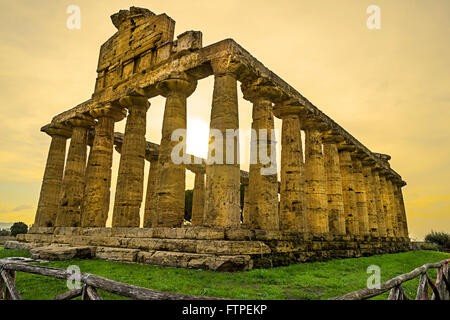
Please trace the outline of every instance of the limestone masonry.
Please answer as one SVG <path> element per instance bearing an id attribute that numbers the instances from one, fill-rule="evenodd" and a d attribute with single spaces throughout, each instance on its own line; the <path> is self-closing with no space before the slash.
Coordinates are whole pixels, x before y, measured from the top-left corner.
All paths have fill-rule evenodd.
<path id="1" fill-rule="evenodd" d="M 101 46 L 95 88 L 92 98 L 56 116 L 40 130 L 52 137 L 34 224 L 29 233 L 6 244 L 6 248 L 23 248 L 31 251 L 33 256 L 45 259 L 69 259 L 75 257 L 96 258 L 171 266 L 229 271 L 290 264 L 307 261 L 361 256 L 408 250 L 410 246 L 402 188 L 406 183 L 389 165 L 390 156 L 372 152 L 285 82 L 230 38 L 203 48 L 201 31 L 188 31 L 174 38 L 175 21 L 165 14 L 155 14 L 146 9 L 132 7 L 112 15 L 111 19 L 118 31 Z M 267 139 L 259 139 L 251 147 L 271 150 L 270 133 L 274 128 L 274 117 L 282 119 L 281 162 L 281 176 L 260 174 L 261 170 L 267 166 L 259 160 L 251 165 L 248 173 L 240 170 L 239 164 L 213 163 L 197 158 L 194 164 L 175 164 L 171 159 L 171 152 L 178 141 L 170 140 L 173 130 L 186 128 L 186 100 L 196 89 L 198 80 L 214 75 L 214 84 L 210 128 L 225 133 L 227 129 L 239 129 L 237 89 L 239 81 L 245 98 L 253 104 L 253 130 L 268 129 Z M 145 140 L 147 116 L 151 98 L 160 95 L 166 98 L 161 141 L 159 145 Z M 184 225 L 185 181 L 186 169 L 195 173 L 195 182 L 191 225 Z M 121 154 L 113 209 L 109 209 L 111 188 L 112 162 L 114 149 Z M 150 162 L 147 195 L 143 194 L 145 160 Z M 114 132 L 114 124 L 127 117 L 124 134 Z M 241 222 L 240 188 L 243 184 L 245 197 Z M 112 228 L 106 228 L 108 212 L 112 212 Z M 145 206 L 144 219 L 140 222 L 141 205 Z M 301 139 L 302 129 L 307 137 L 304 146 Z M 66 143 L 69 138 L 70 142 L 66 156 Z"/>

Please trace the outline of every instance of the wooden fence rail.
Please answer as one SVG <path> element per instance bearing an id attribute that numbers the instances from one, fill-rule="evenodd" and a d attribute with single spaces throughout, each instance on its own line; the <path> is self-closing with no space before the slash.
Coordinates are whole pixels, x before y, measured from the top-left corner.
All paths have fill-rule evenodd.
<path id="1" fill-rule="evenodd" d="M 437 263 L 426 264 L 413 270 L 413 271 L 398 276 L 380 284 L 379 288 L 367 288 L 363 289 L 330 299 L 331 300 L 365 300 L 379 295 L 391 289 L 388 300 L 407 300 L 411 299 L 407 295 L 401 284 L 420 276 L 419 284 L 415 300 L 450 300 L 450 275 L 449 268 L 450 258 Z M 430 269 L 437 269 L 437 275 L 436 282 L 433 282 L 426 272 Z M 431 292 L 429 292 L 429 287 L 431 288 Z"/>
<path id="2" fill-rule="evenodd" d="M 84 273 L 80 273 L 79 281 L 83 284 L 81 288 L 62 293 L 54 297 L 53 300 L 69 300 L 81 296 L 83 300 L 103 300 L 97 290 L 99 289 L 121 296 L 138 300 L 218 300 L 218 298 L 204 297 L 171 293 L 149 289 L 119 282 L 92 274 Z M 67 270 L 31 265 L 23 263 L 6 261 L 0 259 L 0 300 L 20 300 L 22 299 L 15 285 L 15 278 L 16 272 L 22 272 L 66 280 L 74 274 Z"/>

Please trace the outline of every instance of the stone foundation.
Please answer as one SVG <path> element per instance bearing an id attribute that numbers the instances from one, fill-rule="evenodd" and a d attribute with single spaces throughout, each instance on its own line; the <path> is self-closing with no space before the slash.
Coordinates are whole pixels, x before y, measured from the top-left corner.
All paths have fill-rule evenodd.
<path id="1" fill-rule="evenodd" d="M 410 241 L 406 238 L 336 235 L 318 235 L 306 233 L 237 229 L 210 228 L 189 226 L 181 228 L 71 228 L 66 227 L 46 228 L 31 228 L 29 233 L 17 236 L 17 241 L 10 241 L 5 245 L 5 249 L 19 249 L 30 250 L 35 258 L 54 260 L 77 257 L 82 258 L 95 257 L 101 259 L 113 261 L 135 262 L 154 265 L 227 271 L 249 270 L 253 268 L 260 268 L 280 266 L 309 261 L 324 261 L 329 259 L 368 256 L 377 254 L 401 252 L 410 250 Z"/>

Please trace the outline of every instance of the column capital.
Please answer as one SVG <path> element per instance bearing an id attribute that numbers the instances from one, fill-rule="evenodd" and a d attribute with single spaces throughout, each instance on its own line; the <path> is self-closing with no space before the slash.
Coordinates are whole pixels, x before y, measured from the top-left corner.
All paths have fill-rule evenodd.
<path id="1" fill-rule="evenodd" d="M 344 138 L 338 133 L 333 130 L 328 130 L 323 133 L 322 140 L 323 143 L 334 144 L 338 144 L 344 141 Z"/>
<path id="2" fill-rule="evenodd" d="M 66 138 L 70 138 L 72 134 L 72 128 L 69 126 L 63 124 L 57 123 L 51 123 L 41 128 L 41 131 L 47 133 L 50 137 L 56 136 L 60 136 Z"/>
<path id="3" fill-rule="evenodd" d="M 145 108 L 146 111 L 150 106 L 150 104 L 146 95 L 145 94 L 144 90 L 140 88 L 131 88 L 124 97 L 120 98 L 119 102 L 121 106 L 127 108 L 127 109 L 139 107 L 137 108 Z"/>
<path id="4" fill-rule="evenodd" d="M 227 75 L 231 75 L 237 78 L 237 74 L 241 71 L 242 71 L 243 66 L 240 62 L 233 59 L 233 57 L 229 56 L 224 56 L 226 57 L 221 57 L 211 60 L 210 64 L 213 72 L 215 76 Z"/>
<path id="5" fill-rule="evenodd" d="M 275 104 L 273 108 L 273 112 L 274 116 L 275 116 L 282 119 L 291 116 L 295 115 L 300 117 L 300 115 L 305 113 L 306 111 L 305 107 L 299 101 L 291 99 L 286 100 L 275 103 Z"/>
<path id="6" fill-rule="evenodd" d="M 241 91 L 242 89 L 244 99 L 253 102 L 253 103 L 259 100 L 265 100 L 274 103 L 283 101 L 284 93 L 277 87 L 269 83 L 266 79 L 262 78 L 257 78 L 256 80 L 252 81 L 243 82 L 241 86 Z"/>
<path id="7" fill-rule="evenodd" d="M 125 118 L 127 114 L 126 110 L 119 105 L 118 104 L 108 103 L 102 103 L 90 110 L 89 113 L 93 118 L 97 119 L 102 117 L 106 117 L 111 118 L 116 122 L 120 121 Z"/>
<path id="8" fill-rule="evenodd" d="M 190 164 L 186 166 L 187 169 L 192 172 L 196 174 L 205 174 L 206 172 L 206 166 L 203 164 Z"/>
<path id="9" fill-rule="evenodd" d="M 195 90 L 197 86 L 197 80 L 189 76 L 183 72 L 173 72 L 169 74 L 168 78 L 157 83 L 156 86 L 157 89 L 162 96 L 166 97 L 174 95 L 178 96 L 182 96 L 186 98 L 190 96 Z"/>
<path id="10" fill-rule="evenodd" d="M 152 153 L 150 150 L 146 149 L 145 159 L 149 162 L 152 163 L 159 160 L 158 159 L 159 154 L 157 153 Z M 118 150 L 117 147 L 116 145 L 116 150 Z M 121 147 L 118 148 L 121 150 Z"/>
<path id="11" fill-rule="evenodd" d="M 325 123 L 318 119 L 314 118 L 314 116 L 309 114 L 307 115 L 301 115 L 300 117 L 301 125 L 301 129 L 304 130 L 317 130 L 323 133 L 324 132 L 328 130 L 329 130 L 329 126 Z"/>
<path id="12" fill-rule="evenodd" d="M 374 169 L 374 165 L 375 167 L 376 162 L 375 160 L 366 155 L 362 158 L 362 162 L 363 166 L 370 167 L 373 171 Z"/>
<path id="13" fill-rule="evenodd" d="M 359 149 L 355 149 L 357 150 L 354 150 L 351 154 L 352 159 L 357 159 L 361 161 L 365 159 L 367 155 L 362 151 Z"/>
<path id="14" fill-rule="evenodd" d="M 88 128 L 92 128 L 93 127 L 95 123 L 94 118 L 88 115 L 80 113 L 76 113 L 72 118 L 65 121 L 65 124 L 73 128 L 78 127 Z"/>
<path id="15" fill-rule="evenodd" d="M 338 150 L 341 151 L 345 151 L 352 152 L 356 150 L 356 146 L 355 146 L 352 144 L 345 141 L 344 141 L 338 144 Z"/>

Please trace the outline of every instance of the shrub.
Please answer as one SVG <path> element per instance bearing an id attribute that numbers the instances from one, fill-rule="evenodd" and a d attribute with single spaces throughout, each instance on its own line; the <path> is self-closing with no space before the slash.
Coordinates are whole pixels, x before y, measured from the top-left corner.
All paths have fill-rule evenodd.
<path id="1" fill-rule="evenodd" d="M 10 231 L 6 229 L 2 229 L 1 231 L 0 229 L 0 236 L 10 236 Z"/>
<path id="2" fill-rule="evenodd" d="M 426 235 L 425 240 L 427 242 L 431 243 L 435 243 L 441 251 L 445 249 L 450 249 L 450 234 L 448 234 L 444 232 L 436 232 L 432 231 L 430 234 Z"/>
<path id="3" fill-rule="evenodd" d="M 11 229 L 11 236 L 15 236 L 18 234 L 26 234 L 28 231 L 28 227 L 25 223 L 21 222 L 17 222 L 12 225 L 10 231 Z"/>

